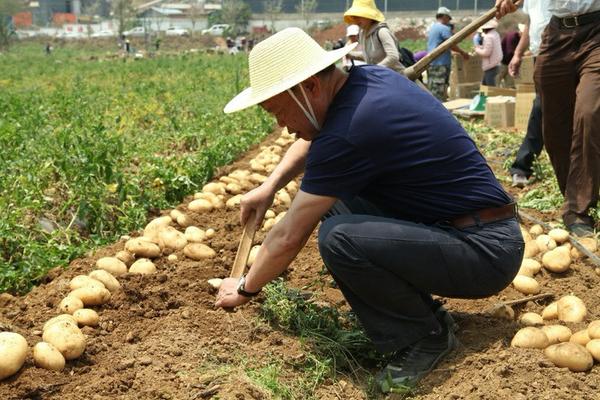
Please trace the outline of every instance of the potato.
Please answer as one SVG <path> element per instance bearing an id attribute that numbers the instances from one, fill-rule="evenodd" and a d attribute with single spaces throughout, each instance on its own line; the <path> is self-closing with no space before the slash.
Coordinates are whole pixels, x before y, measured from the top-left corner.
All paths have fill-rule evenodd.
<path id="1" fill-rule="evenodd" d="M 249 170 L 237 169 L 228 174 L 230 175 L 229 176 L 235 179 L 240 180 L 247 179 L 250 177 L 251 173 Z"/>
<path id="2" fill-rule="evenodd" d="M 115 257 L 121 261 L 127 266 L 130 266 L 135 260 L 135 258 L 133 254 L 127 251 L 123 250 L 116 253 Z"/>
<path id="3" fill-rule="evenodd" d="M 261 172 L 266 171 L 266 169 L 263 164 L 262 164 L 254 159 L 252 159 L 249 163 L 251 167 L 252 170 L 256 172 Z"/>
<path id="4" fill-rule="evenodd" d="M 294 181 L 290 181 L 285 187 L 285 188 L 290 195 L 293 196 L 298 192 L 298 184 Z"/>
<path id="5" fill-rule="evenodd" d="M 593 253 L 597 251 L 598 247 L 596 238 L 579 238 L 578 241 L 583 247 Z M 570 252 L 571 256 L 573 259 L 577 259 L 585 257 L 586 256 L 577 249 L 578 248 L 573 247 Z"/>
<path id="6" fill-rule="evenodd" d="M 213 182 L 203 185 L 202 192 L 210 192 L 218 195 L 219 194 L 225 194 L 225 184 L 221 183 Z"/>
<path id="7" fill-rule="evenodd" d="M 543 325 L 543 319 L 539 314 L 531 312 L 527 312 L 522 315 L 519 319 L 519 320 L 523 325 L 528 326 Z"/>
<path id="8" fill-rule="evenodd" d="M 277 192 L 275 197 L 276 203 L 278 202 L 282 205 L 286 207 L 289 207 L 292 201 L 291 197 L 285 189 L 282 189 Z"/>
<path id="9" fill-rule="evenodd" d="M 193 224 L 193 222 L 191 218 L 187 215 L 186 214 L 182 214 L 178 216 L 176 220 L 177 224 L 182 227 L 185 228 Z"/>
<path id="10" fill-rule="evenodd" d="M 248 179 L 252 182 L 256 184 L 260 184 L 264 183 L 267 179 L 267 177 L 263 175 L 257 173 L 253 173 L 249 175 Z"/>
<path id="11" fill-rule="evenodd" d="M 532 238 L 528 231 L 522 226 L 520 226 L 520 230 L 524 241 L 526 243 L 531 241 L 532 239 Z"/>
<path id="12" fill-rule="evenodd" d="M 239 180 L 234 178 L 230 176 L 223 176 L 219 178 L 220 183 L 221 182 L 223 182 L 226 184 L 234 183 L 235 184 L 239 184 Z M 227 191 L 227 188 L 226 189 Z"/>
<path id="13" fill-rule="evenodd" d="M 592 356 L 597 362 L 600 362 L 600 339 L 593 339 L 586 344 L 586 348 Z"/>
<path id="14" fill-rule="evenodd" d="M 271 209 L 270 209 L 266 211 L 264 218 L 266 219 L 275 218 L 276 216 L 275 212 Z"/>
<path id="15" fill-rule="evenodd" d="M 79 275 L 70 280 L 69 287 L 72 291 L 81 287 L 96 287 L 103 288 L 106 286 L 102 282 L 85 275 Z"/>
<path id="16" fill-rule="evenodd" d="M 564 272 L 568 270 L 571 262 L 570 252 L 568 248 L 561 246 L 544 254 L 542 258 L 542 263 L 545 268 L 551 272 L 560 273 Z"/>
<path id="17" fill-rule="evenodd" d="M 83 302 L 79 298 L 72 296 L 66 296 L 59 304 L 59 310 L 61 313 L 72 314 L 76 311 L 84 307 Z"/>
<path id="18" fill-rule="evenodd" d="M 177 209 L 174 209 L 170 211 L 169 215 L 173 221 L 176 221 L 179 216 L 184 215 L 185 214 L 181 211 Z"/>
<path id="19" fill-rule="evenodd" d="M 194 226 L 187 227 L 184 234 L 188 242 L 202 242 L 205 238 L 205 232 L 199 228 L 198 228 Z"/>
<path id="20" fill-rule="evenodd" d="M 206 245 L 199 243 L 189 243 L 183 250 L 184 254 L 189 258 L 196 260 L 201 260 L 205 259 L 212 258 L 216 255 L 215 251 Z"/>
<path id="21" fill-rule="evenodd" d="M 515 289 L 524 294 L 538 294 L 541 290 L 539 285 L 537 281 L 533 278 L 522 275 L 517 275 L 512 282 Z"/>
<path id="22" fill-rule="evenodd" d="M 548 320 L 557 319 L 558 317 L 557 302 L 552 302 L 552 303 L 545 307 L 542 313 L 542 317 L 544 320 Z"/>
<path id="23" fill-rule="evenodd" d="M 548 236 L 554 240 L 557 244 L 561 244 L 567 241 L 569 237 L 569 232 L 563 229 L 558 228 L 554 228 L 556 229 L 553 229 L 548 232 Z"/>
<path id="24" fill-rule="evenodd" d="M 525 243 L 524 255 L 523 258 L 532 258 L 536 256 L 540 251 L 536 241 L 532 240 L 531 240 Z"/>
<path id="25" fill-rule="evenodd" d="M 28 344 L 25 338 L 18 333 L 10 332 L 0 332 L 0 381 L 14 374 L 20 370 L 24 363 L 28 352 Z"/>
<path id="26" fill-rule="evenodd" d="M 154 219 L 146 225 L 143 232 L 143 236 L 148 237 L 153 243 L 158 243 L 159 232 L 169 226 L 172 221 L 171 216 L 162 216 Z"/>
<path id="27" fill-rule="evenodd" d="M 583 346 L 585 346 L 591 339 L 589 336 L 587 329 L 585 329 L 577 332 L 573 334 L 569 340 L 571 342 L 579 344 Z"/>
<path id="28" fill-rule="evenodd" d="M 524 275 L 530 277 L 532 277 L 540 271 L 542 267 L 541 264 L 537 261 L 533 259 L 528 258 L 524 258 L 522 262 L 519 270 L 518 275 Z"/>
<path id="29" fill-rule="evenodd" d="M 210 212 L 214 207 L 212 203 L 208 200 L 204 199 L 197 199 L 195 200 L 194 200 L 188 204 L 188 209 L 195 212 L 200 213 Z"/>
<path id="30" fill-rule="evenodd" d="M 113 292 L 121 288 L 121 286 L 117 279 L 111 274 L 107 271 L 103 270 L 97 270 L 90 272 L 89 277 L 98 281 L 102 282 L 106 288 L 111 292 Z"/>
<path id="31" fill-rule="evenodd" d="M 203 199 L 208 201 L 212 204 L 214 208 L 218 209 L 223 208 L 224 204 L 222 199 L 223 198 L 219 197 L 223 195 L 217 195 L 213 193 L 209 192 L 203 192 L 199 193 L 196 193 L 194 196 L 195 199 Z"/>
<path id="32" fill-rule="evenodd" d="M 230 183 L 226 185 L 226 191 L 231 194 L 236 195 L 240 194 L 242 193 L 242 189 L 240 185 L 235 183 Z"/>
<path id="33" fill-rule="evenodd" d="M 537 244 L 540 251 L 540 252 L 544 253 L 550 250 L 554 250 L 557 246 L 556 242 L 547 235 L 542 234 L 538 236 L 535 240 Z"/>
<path id="34" fill-rule="evenodd" d="M 108 302 L 111 296 L 110 292 L 104 288 L 102 289 L 94 287 L 82 287 L 71 292 L 69 295 L 79 298 L 85 306 L 94 305 L 100 305 Z"/>
<path id="35" fill-rule="evenodd" d="M 91 326 L 93 327 L 98 326 L 99 320 L 99 316 L 96 311 L 91 309 L 83 308 L 76 311 L 73 315 L 77 322 L 81 326 Z"/>
<path id="36" fill-rule="evenodd" d="M 205 234 L 206 238 L 210 238 L 214 237 L 216 233 L 214 229 L 210 228 L 208 228 L 205 232 Z"/>
<path id="37" fill-rule="evenodd" d="M 129 273 L 146 275 L 144 274 L 152 274 L 157 272 L 156 267 L 153 262 L 148 259 L 142 258 L 133 263 L 129 270 Z"/>
<path id="38" fill-rule="evenodd" d="M 222 283 L 223 279 L 219 278 L 212 278 L 214 279 L 209 279 L 207 282 L 210 286 L 216 289 L 219 289 Z"/>
<path id="39" fill-rule="evenodd" d="M 549 340 L 545 333 L 540 329 L 533 327 L 526 327 L 521 329 L 516 333 L 511 342 L 511 347 L 528 348 L 534 348 L 543 349 L 547 347 L 549 343 Z"/>
<path id="40" fill-rule="evenodd" d="M 567 322 L 582 322 L 585 318 L 587 314 L 587 310 L 585 305 L 582 300 L 577 297 L 572 295 L 567 295 L 558 300 L 557 307 L 558 319 Z"/>
<path id="41" fill-rule="evenodd" d="M 104 270 L 111 273 L 112 275 L 117 276 L 127 273 L 127 266 L 122 261 L 115 257 L 104 257 L 97 260 L 96 264 L 96 268 Z M 128 244 L 131 240 L 127 242 Z"/>
<path id="42" fill-rule="evenodd" d="M 565 367 L 574 372 L 583 372 L 592 368 L 593 364 L 593 359 L 590 353 L 581 345 L 575 343 L 567 342 L 549 346 L 544 352 L 550 361 L 559 367 Z"/>
<path id="43" fill-rule="evenodd" d="M 568 341 L 572 335 L 572 331 L 568 327 L 560 325 L 550 325 L 541 327 L 542 330 L 547 336 L 551 345 L 559 343 Z"/>
<path id="44" fill-rule="evenodd" d="M 543 227 L 537 223 L 530 228 L 529 232 L 532 236 L 536 237 L 544 233 Z"/>
<path id="45" fill-rule="evenodd" d="M 596 321 L 591 322 L 588 326 L 587 330 L 588 334 L 591 339 L 600 339 L 600 320 L 596 320 Z"/>
<path id="46" fill-rule="evenodd" d="M 145 240 L 140 238 L 135 238 L 126 242 L 125 246 L 126 250 L 132 253 L 137 256 L 141 257 L 150 258 L 155 258 L 160 256 L 161 252 L 160 247 L 156 244 Z M 116 274 L 110 270 L 106 270 L 114 275 L 119 275 L 122 273 Z"/>
<path id="47" fill-rule="evenodd" d="M 176 229 L 172 227 L 167 227 L 159 233 L 159 246 L 162 248 L 167 248 L 175 250 L 180 250 L 184 248 L 187 244 L 187 240 L 184 234 Z"/>
<path id="48" fill-rule="evenodd" d="M 514 320 L 515 314 L 514 310 L 510 306 L 506 305 L 501 305 L 496 307 L 495 307 L 491 310 L 490 315 L 495 318 L 510 320 Z"/>
<path id="49" fill-rule="evenodd" d="M 63 355 L 66 360 L 70 360 L 75 359 L 81 356 L 85 350 L 86 345 L 86 341 L 85 337 L 79 328 L 75 325 L 63 321 L 51 325 L 45 330 L 42 337 L 44 341 L 51 344 Z M 80 288 L 78 290 L 82 290 L 85 288 Z"/>
<path id="50" fill-rule="evenodd" d="M 237 194 L 229 199 L 226 203 L 226 207 L 230 209 L 240 206 L 241 202 L 243 196 L 241 194 Z"/>
<path id="51" fill-rule="evenodd" d="M 168 261 L 172 263 L 177 261 L 178 259 L 177 255 L 173 254 L 170 254 L 167 258 Z"/>
<path id="52" fill-rule="evenodd" d="M 49 327 L 54 324 L 60 322 L 64 322 L 69 323 L 76 327 L 77 327 L 77 323 L 75 319 L 72 315 L 68 314 L 62 314 L 52 318 L 45 323 L 42 330 L 45 331 Z"/>
<path id="53" fill-rule="evenodd" d="M 260 245 L 256 245 L 251 248 L 247 262 L 247 266 L 249 267 L 252 266 L 260 249 L 261 246 Z"/>
<path id="54" fill-rule="evenodd" d="M 263 224 L 262 231 L 264 231 L 265 232 L 270 230 L 276 223 L 275 218 L 268 218 L 270 219 L 266 219 Z"/>
<path id="55" fill-rule="evenodd" d="M 39 342 L 34 346 L 33 351 L 33 356 L 34 362 L 36 366 L 45 369 L 55 371 L 60 371 L 64 368 L 65 364 L 65 359 L 58 349 L 50 343 L 43 342 Z"/>

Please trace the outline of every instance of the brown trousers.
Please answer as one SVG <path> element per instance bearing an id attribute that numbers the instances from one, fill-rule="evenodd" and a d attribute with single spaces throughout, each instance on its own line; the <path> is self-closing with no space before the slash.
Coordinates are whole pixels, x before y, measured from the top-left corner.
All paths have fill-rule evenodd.
<path id="1" fill-rule="evenodd" d="M 543 33 L 540 53 L 536 60 L 534 78 L 541 95 L 543 122 L 543 132 L 544 142 L 556 175 L 560 189 L 565 199 L 562 211 L 565 224 L 581 223 L 592 224 L 592 220 L 588 215 L 590 207 L 595 207 L 599 201 L 600 178 L 600 23 L 593 23 L 569 29 L 561 29 L 557 21 L 553 18 Z"/>

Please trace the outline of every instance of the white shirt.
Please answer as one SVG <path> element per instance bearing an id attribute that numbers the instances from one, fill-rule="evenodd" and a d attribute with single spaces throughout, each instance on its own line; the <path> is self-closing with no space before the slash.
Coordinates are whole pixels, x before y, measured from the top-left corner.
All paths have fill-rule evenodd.
<path id="1" fill-rule="evenodd" d="M 552 15 L 549 9 L 549 7 L 551 0 L 525 0 L 523 7 L 523 12 L 529 15 L 530 22 L 529 27 L 529 31 L 530 41 L 529 48 L 533 55 L 537 56 L 541 42 L 542 33 L 549 22 Z"/>
<path id="2" fill-rule="evenodd" d="M 589 13 L 600 10 L 600 0 L 549 0 L 549 10 L 553 15 L 561 18 Z"/>

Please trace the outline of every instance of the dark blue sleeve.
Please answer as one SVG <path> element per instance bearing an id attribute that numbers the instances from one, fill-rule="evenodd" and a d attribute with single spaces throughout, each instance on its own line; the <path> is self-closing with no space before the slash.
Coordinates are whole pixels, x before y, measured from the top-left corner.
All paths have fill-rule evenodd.
<path id="1" fill-rule="evenodd" d="M 327 135 L 313 139 L 306 162 L 304 175 L 301 186 L 301 190 L 311 194 L 341 198 L 352 198 L 367 186 L 372 179 L 376 169 L 371 159 L 349 142 L 344 139 L 334 135 Z"/>

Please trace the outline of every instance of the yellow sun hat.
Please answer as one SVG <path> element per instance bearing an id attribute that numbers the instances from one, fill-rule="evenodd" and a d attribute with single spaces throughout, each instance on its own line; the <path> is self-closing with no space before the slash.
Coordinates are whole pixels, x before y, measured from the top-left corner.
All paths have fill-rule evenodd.
<path id="1" fill-rule="evenodd" d="M 325 51 L 319 44 L 300 28 L 291 27 L 283 30 L 273 35 L 256 45 L 249 54 L 249 70 L 250 86 L 233 98 L 224 108 L 225 113 L 236 112 L 260 103 L 281 93 L 291 88 L 333 64 L 356 47 L 356 43 L 331 51 Z"/>
<path id="2" fill-rule="evenodd" d="M 374 0 L 354 0 L 350 9 L 347 10 L 344 14 L 344 21 L 348 24 L 353 24 L 353 17 L 362 17 L 370 19 L 378 22 L 382 22 L 386 19 L 383 14 L 377 7 Z"/>

